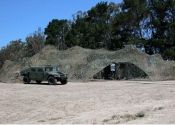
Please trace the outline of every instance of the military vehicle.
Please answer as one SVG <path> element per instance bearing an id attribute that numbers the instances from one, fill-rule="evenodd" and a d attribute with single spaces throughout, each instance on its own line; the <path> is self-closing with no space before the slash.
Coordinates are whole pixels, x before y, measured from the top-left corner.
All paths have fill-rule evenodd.
<path id="1" fill-rule="evenodd" d="M 21 70 L 20 73 L 21 76 L 23 76 L 23 83 L 26 84 L 30 83 L 32 79 L 33 81 L 34 79 L 37 83 L 41 83 L 43 81 L 48 81 L 49 84 L 52 85 L 56 84 L 58 80 L 59 82 L 60 80 L 61 84 L 66 84 L 67 82 L 67 74 L 65 73 L 61 73 L 63 72 L 58 71 L 58 68 L 50 65 L 46 65 L 44 66 L 30 66 Z"/>

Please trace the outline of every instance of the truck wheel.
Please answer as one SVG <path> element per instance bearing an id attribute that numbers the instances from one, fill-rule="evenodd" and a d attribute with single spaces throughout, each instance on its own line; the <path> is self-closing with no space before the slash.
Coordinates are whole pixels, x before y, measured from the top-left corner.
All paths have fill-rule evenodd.
<path id="1" fill-rule="evenodd" d="M 23 79 L 23 83 L 25 84 L 29 84 L 31 80 L 30 80 L 29 76 L 24 76 Z"/>
<path id="2" fill-rule="evenodd" d="M 61 82 L 61 84 L 67 84 L 67 80 L 63 80 L 59 82 Z"/>
<path id="3" fill-rule="evenodd" d="M 36 81 L 39 85 L 42 81 L 36 80 Z"/>
<path id="4" fill-rule="evenodd" d="M 51 75 L 48 79 L 48 83 L 51 85 L 53 85 L 57 83 L 57 80 L 52 76 Z"/>

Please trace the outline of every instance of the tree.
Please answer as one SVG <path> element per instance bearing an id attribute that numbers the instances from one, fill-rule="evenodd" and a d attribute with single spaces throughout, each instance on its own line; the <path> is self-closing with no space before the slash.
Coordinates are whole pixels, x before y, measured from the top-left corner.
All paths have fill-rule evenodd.
<path id="1" fill-rule="evenodd" d="M 82 11 L 78 11 L 77 13 L 73 15 L 73 21 L 69 24 L 71 24 L 70 27 L 71 27 L 67 35 L 66 40 L 66 44 L 69 48 L 70 47 L 77 45 L 83 47 L 88 47 L 84 45 L 85 38 L 85 34 L 88 30 L 89 27 L 86 25 L 85 18 L 87 15 L 84 11 L 84 14 Z"/>
<path id="2" fill-rule="evenodd" d="M 108 46 L 112 46 L 111 41 L 114 41 L 113 34 L 112 36 L 112 32 L 113 26 L 112 28 L 112 23 L 116 14 L 119 12 L 120 6 L 112 2 L 108 5 L 107 2 L 101 2 L 97 4 L 96 5 L 86 12 L 79 11 L 74 15 L 73 16 L 73 20 L 71 28 L 71 30 L 68 35 L 68 39 L 65 40 L 71 41 L 68 43 L 70 43 L 69 46 L 77 45 L 81 46 L 85 48 L 90 48 L 92 49 L 104 47 L 105 48 L 111 48 Z"/>
<path id="3" fill-rule="evenodd" d="M 47 35 L 45 45 L 49 44 L 53 45 L 57 45 L 59 47 L 60 44 L 61 46 L 65 45 L 65 39 L 69 31 L 69 27 L 68 22 L 67 20 L 63 20 L 53 19 L 48 25 L 46 29 L 45 27 L 45 31 L 44 34 Z"/>
<path id="4" fill-rule="evenodd" d="M 19 40 L 15 40 L 11 41 L 10 42 L 6 47 L 2 47 L 0 51 L 0 67 L 2 67 L 2 66 L 6 60 L 17 61 L 19 61 L 26 56 L 25 55 L 24 49 L 25 47 L 25 42 L 22 42 L 20 38 Z"/>
<path id="5" fill-rule="evenodd" d="M 44 46 L 45 38 L 45 36 L 40 26 L 38 29 L 38 30 L 33 33 L 30 33 L 26 38 L 26 52 L 27 50 L 26 54 L 28 55 L 25 55 L 30 57 L 36 54 L 41 51 Z"/>
<path id="6" fill-rule="evenodd" d="M 107 3 L 108 2 L 101 2 L 97 4 L 96 5 L 96 6 L 91 8 L 88 12 L 87 10 L 88 16 L 86 19 L 87 22 L 89 22 L 89 27 L 90 31 L 89 31 L 90 33 L 88 37 L 92 38 L 90 39 L 89 40 L 89 46 L 92 46 L 89 48 L 95 48 L 106 47 L 104 46 L 108 43 L 107 42 L 109 35 L 108 37 L 109 26 L 108 28 L 110 21 L 109 23 L 109 18 L 110 16 L 108 12 L 108 7 L 109 7 Z M 101 45 L 103 46 L 100 46 Z"/>
<path id="7" fill-rule="evenodd" d="M 148 54 L 159 53 L 163 56 L 164 59 L 166 59 L 170 60 L 175 59 L 175 48 L 174 50 L 175 43 L 173 39 L 175 35 L 174 32 L 175 31 L 174 24 L 175 20 L 174 16 L 175 12 L 175 1 L 173 0 L 149 0 L 148 2 L 150 13 L 150 21 L 149 25 L 151 37 L 147 45 L 147 51 L 146 51 Z"/>

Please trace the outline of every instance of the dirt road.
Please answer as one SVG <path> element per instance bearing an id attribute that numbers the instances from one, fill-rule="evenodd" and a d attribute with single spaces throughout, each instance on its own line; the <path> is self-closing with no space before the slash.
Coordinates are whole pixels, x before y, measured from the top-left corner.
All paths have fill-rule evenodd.
<path id="1" fill-rule="evenodd" d="M 165 123 L 175 123 L 175 81 L 152 82 L 144 81 L 105 81 L 101 82 L 76 83 L 70 82 L 66 85 L 59 85 L 51 86 L 47 84 L 27 84 L 17 83 L 13 84 L 5 83 L 0 83 L 0 123 L 11 124 L 24 124 L 22 123 L 31 124 L 43 124 L 47 123 L 68 124 L 102 124 L 131 123 L 135 124 L 136 123 L 150 123 L 154 124 Z"/>

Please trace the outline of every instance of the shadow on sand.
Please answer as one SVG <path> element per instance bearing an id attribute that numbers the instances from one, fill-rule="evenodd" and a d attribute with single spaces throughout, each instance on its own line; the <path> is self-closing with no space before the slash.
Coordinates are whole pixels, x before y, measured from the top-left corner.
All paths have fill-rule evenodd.
<path id="1" fill-rule="evenodd" d="M 32 82 L 28 84 L 25 85 L 45 85 L 52 86 L 63 85 L 65 85 L 58 82 L 56 84 L 52 85 L 51 85 L 47 82 L 38 83 L 34 82 Z"/>

